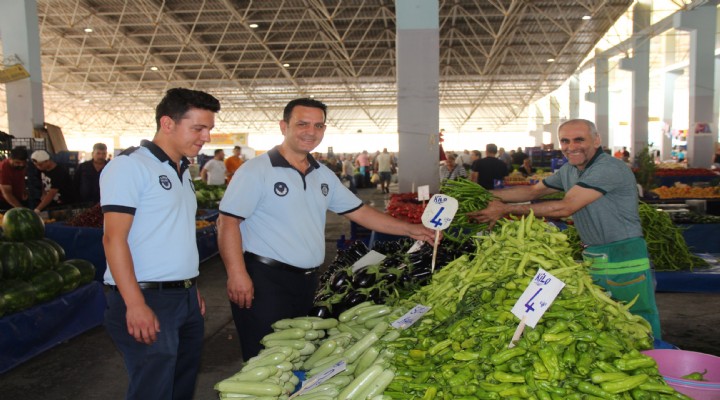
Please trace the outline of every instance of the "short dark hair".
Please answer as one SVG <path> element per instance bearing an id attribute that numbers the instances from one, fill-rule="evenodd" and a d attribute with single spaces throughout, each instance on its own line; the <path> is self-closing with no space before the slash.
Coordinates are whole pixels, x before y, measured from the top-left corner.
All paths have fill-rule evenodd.
<path id="1" fill-rule="evenodd" d="M 97 143 L 93 145 L 93 151 L 98 150 L 103 151 L 107 151 L 107 148 L 106 144 L 102 143 Z"/>
<path id="2" fill-rule="evenodd" d="M 192 108 L 207 110 L 217 113 L 220 109 L 220 104 L 218 100 L 210 94 L 200 91 L 192 90 L 184 88 L 174 88 L 168 90 L 165 95 L 156 108 L 156 122 L 158 132 L 160 128 L 160 119 L 164 116 L 168 116 L 178 123 L 186 113 Z"/>
<path id="3" fill-rule="evenodd" d="M 491 143 L 490 143 L 486 145 L 486 152 L 492 154 L 496 154 L 498 150 L 497 146 L 495 144 Z"/>
<path id="4" fill-rule="evenodd" d="M 221 152 L 223 152 L 223 149 L 217 149 L 214 151 L 214 155 L 216 155 L 220 153 Z"/>
<path id="5" fill-rule="evenodd" d="M 478 150 L 472 150 L 472 153 L 477 157 L 481 157 L 481 152 Z"/>
<path id="6" fill-rule="evenodd" d="M 28 151 L 26 147 L 24 146 L 18 146 L 13 148 L 10 152 L 10 158 L 15 160 L 19 160 L 26 161 L 29 157 Z"/>
<path id="7" fill-rule="evenodd" d="M 241 146 L 236 146 L 238 145 L 234 146 L 233 150 L 242 150 Z"/>
<path id="8" fill-rule="evenodd" d="M 310 98 L 299 98 L 291 101 L 285 106 L 283 113 L 283 119 L 285 122 L 289 122 L 291 115 L 293 109 L 297 106 L 301 106 L 321 109 L 323 112 L 324 120 L 326 120 L 327 114 L 327 105 L 326 105 L 320 101 Z"/>

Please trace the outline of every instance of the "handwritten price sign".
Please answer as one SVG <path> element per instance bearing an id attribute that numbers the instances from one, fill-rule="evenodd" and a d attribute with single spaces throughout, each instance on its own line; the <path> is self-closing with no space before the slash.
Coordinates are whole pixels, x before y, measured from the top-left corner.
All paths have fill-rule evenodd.
<path id="1" fill-rule="evenodd" d="M 520 319 L 525 321 L 525 324 L 534 328 L 541 317 L 550 306 L 559 293 L 565 285 L 562 281 L 540 268 L 524 292 L 520 297 L 512 309 L 512 313 Z"/>
<path id="2" fill-rule="evenodd" d="M 458 208 L 458 201 L 455 199 L 449 196 L 441 194 L 435 194 L 430 200 L 423 213 L 421 220 L 424 226 L 434 230 L 444 230 L 450 225 Z"/>
<path id="3" fill-rule="evenodd" d="M 411 326 L 426 314 L 431 308 L 431 307 L 421 305 L 417 305 L 401 317 L 392 323 L 391 326 L 397 329 L 405 329 L 410 326 Z"/>

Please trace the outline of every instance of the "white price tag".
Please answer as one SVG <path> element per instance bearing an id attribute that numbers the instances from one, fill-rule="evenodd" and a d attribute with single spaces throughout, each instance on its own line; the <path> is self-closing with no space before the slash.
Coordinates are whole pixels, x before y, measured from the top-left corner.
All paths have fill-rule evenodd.
<path id="1" fill-rule="evenodd" d="M 426 314 L 431 308 L 431 307 L 421 305 L 417 305 L 401 317 L 392 323 L 391 322 L 391 326 L 397 329 L 405 329 L 411 326 Z"/>
<path id="2" fill-rule="evenodd" d="M 520 319 L 525 320 L 525 324 L 533 328 L 547 309 L 548 309 L 554 300 L 565 285 L 562 281 L 540 268 L 524 292 L 520 297 L 512 309 L 512 313 Z"/>
<path id="3" fill-rule="evenodd" d="M 324 371 L 314 376 L 310 379 L 304 382 L 301 388 L 296 392 L 289 398 L 293 398 L 313 389 L 339 373 L 346 369 L 346 362 L 342 360 L 330 367 Z"/>
<path id="4" fill-rule="evenodd" d="M 377 264 L 383 261 L 386 257 L 385 255 L 373 250 L 371 250 L 354 263 L 352 267 L 352 272 L 354 273 L 361 269 L 371 265 Z"/>
<path id="5" fill-rule="evenodd" d="M 458 208 L 458 200 L 443 194 L 435 194 L 430 200 L 423 213 L 421 220 L 424 226 L 434 230 L 444 230 L 450 225 Z"/>
<path id="6" fill-rule="evenodd" d="M 418 186 L 418 201 L 425 201 L 430 199 L 430 194 L 429 185 L 424 185 L 422 186 Z"/>
<path id="7" fill-rule="evenodd" d="M 407 252 L 408 253 L 413 253 L 421 249 L 423 246 L 425 242 L 418 240 L 415 241 L 415 242 L 410 248 Z"/>

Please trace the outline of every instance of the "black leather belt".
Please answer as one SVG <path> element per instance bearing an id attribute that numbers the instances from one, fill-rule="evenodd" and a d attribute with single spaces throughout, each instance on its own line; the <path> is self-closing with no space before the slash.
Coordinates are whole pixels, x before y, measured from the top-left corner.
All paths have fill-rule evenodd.
<path id="1" fill-rule="evenodd" d="M 289 264 L 278 261 L 271 258 L 266 257 L 258 255 L 254 253 L 249 252 L 245 252 L 244 256 L 246 260 L 253 260 L 268 266 L 276 268 L 295 273 L 309 275 L 314 273 L 320 268 L 318 267 L 308 269 L 296 267 Z"/>
<path id="2" fill-rule="evenodd" d="M 138 286 L 142 289 L 153 290 L 182 289 L 188 289 L 196 284 L 196 278 L 187 279 L 176 281 L 154 282 L 138 282 Z M 110 290 L 117 291 L 117 286 L 113 285 L 108 285 Z"/>

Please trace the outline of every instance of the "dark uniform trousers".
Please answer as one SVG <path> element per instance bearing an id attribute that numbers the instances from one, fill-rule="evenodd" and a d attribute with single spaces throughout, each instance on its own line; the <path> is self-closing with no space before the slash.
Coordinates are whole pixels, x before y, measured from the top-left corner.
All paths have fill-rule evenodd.
<path id="1" fill-rule="evenodd" d="M 109 334 L 123 356 L 129 378 L 129 388 L 125 399 L 136 399 L 140 400 L 155 399 L 191 400 L 194 394 L 197 375 L 199 371 L 204 332 L 204 320 L 198 302 L 196 285 L 187 289 L 183 288 L 161 289 L 143 289 L 146 303 L 157 316 L 160 326 L 156 342 L 150 345 L 138 342 L 128 333 L 126 321 L 126 307 L 119 291 L 108 291 L 107 298 L 108 304 L 105 315 L 105 325 Z"/>
<path id="2" fill-rule="evenodd" d="M 303 273 L 264 264 L 254 259 L 249 258 L 246 253 L 245 260 L 247 271 L 253 282 L 254 290 L 254 297 L 251 308 L 241 308 L 236 304 L 231 302 L 232 315 L 239 335 L 243 359 L 246 360 L 258 354 L 264 346 L 259 342 L 265 335 L 273 331 L 271 325 L 277 320 L 302 316 L 306 316 L 312 307 L 314 296 L 318 283 L 317 269 L 314 273 Z"/>

